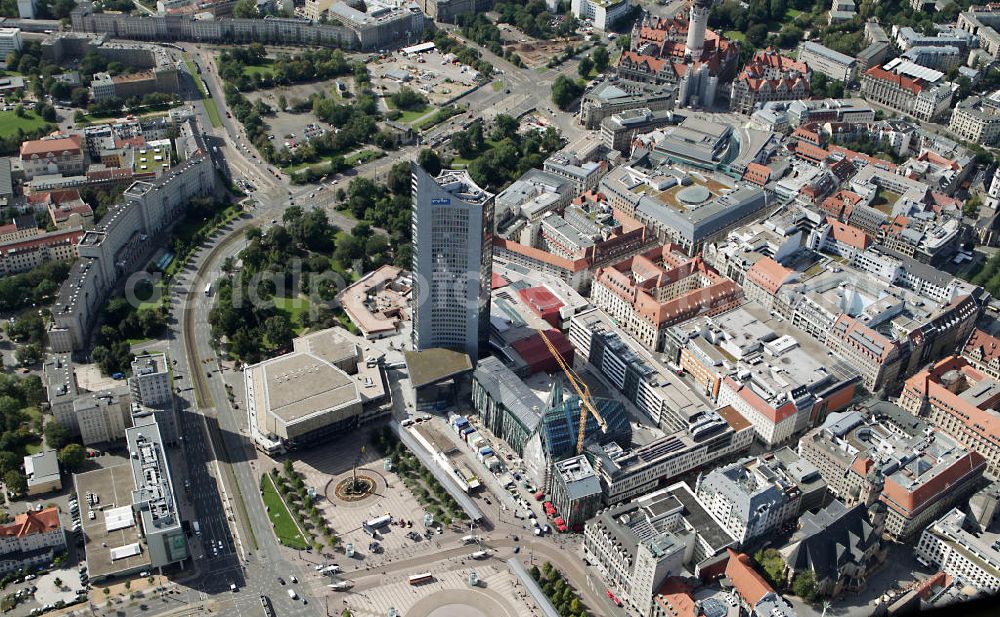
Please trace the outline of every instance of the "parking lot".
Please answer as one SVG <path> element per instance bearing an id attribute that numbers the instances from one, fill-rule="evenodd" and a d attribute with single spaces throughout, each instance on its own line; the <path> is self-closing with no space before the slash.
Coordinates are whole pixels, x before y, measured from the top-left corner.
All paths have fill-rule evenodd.
<path id="1" fill-rule="evenodd" d="M 406 57 L 399 53 L 391 54 L 384 60 L 377 60 L 369 67 L 375 92 L 389 96 L 405 86 L 422 93 L 428 98 L 431 107 L 443 104 L 476 86 L 480 80 L 479 74 L 473 69 L 454 60 L 452 55 L 446 56 L 435 50 Z M 405 75 L 406 81 L 400 80 Z"/>
<path id="2" fill-rule="evenodd" d="M 16 617 L 41 613 L 52 608 L 73 603 L 78 598 L 87 599 L 80 591 L 87 591 L 89 580 L 85 567 L 84 549 L 82 542 L 82 523 L 80 532 L 75 531 L 75 521 L 72 515 L 73 483 L 71 474 L 63 471 L 63 488 L 55 492 L 8 501 L 4 509 L 12 517 L 29 510 L 34 511 L 55 506 L 59 512 L 60 523 L 66 532 L 67 550 L 59 568 L 42 569 L 22 579 L 16 579 L 0 591 L 0 596 L 21 593 L 16 606 L 6 614 Z M 88 458 L 80 472 L 93 471 L 115 466 L 127 461 L 122 456 L 102 451 L 89 450 L 100 455 Z"/>

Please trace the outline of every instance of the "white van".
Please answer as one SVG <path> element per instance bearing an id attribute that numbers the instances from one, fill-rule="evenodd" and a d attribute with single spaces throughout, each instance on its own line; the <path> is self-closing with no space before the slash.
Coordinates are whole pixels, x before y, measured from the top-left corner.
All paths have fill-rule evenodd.
<path id="1" fill-rule="evenodd" d="M 292 589 L 287 589 L 286 591 L 290 599 L 295 600 L 299 599 L 298 598 L 297 593 Z"/>

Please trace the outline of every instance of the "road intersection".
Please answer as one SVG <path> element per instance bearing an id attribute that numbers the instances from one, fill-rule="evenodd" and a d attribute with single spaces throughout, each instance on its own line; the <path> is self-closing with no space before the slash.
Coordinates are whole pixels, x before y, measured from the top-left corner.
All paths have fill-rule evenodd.
<path id="1" fill-rule="evenodd" d="M 246 437 L 245 416 L 230 404 L 225 383 L 240 388 L 241 374 L 221 362 L 214 348 L 208 318 L 212 297 L 205 297 L 201 290 L 220 275 L 222 262 L 241 251 L 246 229 L 265 226 L 278 219 L 290 203 L 323 208 L 336 226 L 348 231 L 356 222 L 336 211 L 336 186 L 291 186 L 275 175 L 250 147 L 240 125 L 225 112 L 222 85 L 214 68 L 211 53 L 194 45 L 183 46 L 202 69 L 201 75 L 190 75 L 189 95 L 217 159 L 234 179 L 245 179 L 254 185 L 251 211 L 222 229 L 201 248 L 172 284 L 174 316 L 168 347 L 175 362 L 174 371 L 189 381 L 180 393 L 184 457 L 190 480 L 189 498 L 202 531 L 193 551 L 197 575 L 173 587 L 174 592 L 136 614 L 164 614 L 178 610 L 171 597 L 181 598 L 207 612 L 229 616 L 263 615 L 259 595 L 266 594 L 281 617 L 312 617 L 324 611 L 323 602 L 313 601 L 319 594 L 341 598 L 321 585 L 295 585 L 298 600 L 292 600 L 278 578 L 308 580 L 300 559 L 277 542 L 259 494 L 259 476 L 274 463 L 256 452 Z M 552 81 L 560 74 L 570 74 L 576 65 L 572 61 L 543 73 L 518 68 L 482 49 L 483 55 L 503 72 L 504 88 L 483 87 L 469 95 L 468 106 L 477 110 L 477 117 L 493 117 L 499 113 L 518 115 L 532 111 L 556 125 L 570 140 L 583 132 L 570 115 L 550 111 L 549 92 Z M 528 560 L 553 562 L 581 592 L 595 615 L 616 614 L 594 586 L 578 558 L 566 549 L 565 540 L 533 539 L 521 543 Z M 370 564 L 343 576 L 356 584 L 352 594 L 376 589 L 387 573 L 399 574 L 468 556 L 468 548 L 455 546 L 408 559 L 380 560 L 376 570 Z M 513 535 L 526 531 L 513 523 L 488 521 L 484 541 L 502 557 L 513 556 Z M 391 152 L 389 157 L 365 164 L 342 176 L 383 177 L 394 163 L 415 158 L 420 145 Z M 212 128 L 192 81 L 203 77 L 216 104 L 222 105 L 222 127 Z M 436 141 L 464 128 L 470 120 L 464 113 L 432 129 L 424 138 Z M 451 530 L 444 541 L 453 543 L 459 530 Z M 228 591 L 231 583 L 238 585 L 235 593 Z"/>

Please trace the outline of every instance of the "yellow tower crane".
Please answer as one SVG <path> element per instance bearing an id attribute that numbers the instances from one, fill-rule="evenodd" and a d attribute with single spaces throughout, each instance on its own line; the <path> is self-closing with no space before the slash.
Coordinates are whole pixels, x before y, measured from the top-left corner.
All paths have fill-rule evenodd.
<path id="1" fill-rule="evenodd" d="M 540 335 L 551 355 L 555 358 L 580 400 L 580 413 L 576 454 L 580 455 L 583 451 L 587 416 L 588 412 L 593 416 L 602 430 L 607 430 L 607 424 L 594 405 L 587 385 L 565 361 L 555 346 L 548 337 L 545 331 L 541 331 Z"/>

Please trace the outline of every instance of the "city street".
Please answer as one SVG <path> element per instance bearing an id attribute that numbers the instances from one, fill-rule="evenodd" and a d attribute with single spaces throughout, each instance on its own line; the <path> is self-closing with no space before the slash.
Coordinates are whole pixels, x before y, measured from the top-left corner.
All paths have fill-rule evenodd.
<path id="1" fill-rule="evenodd" d="M 262 611 L 258 595 L 268 594 L 279 616 L 302 617 L 324 611 L 320 597 L 306 585 L 296 587 L 299 600 L 292 600 L 278 578 L 305 580 L 303 562 L 278 544 L 259 495 L 258 477 L 272 462 L 261 460 L 247 438 L 244 415 L 230 405 L 225 386 L 227 381 L 237 389 L 242 389 L 242 375 L 221 364 L 213 347 L 208 315 L 213 298 L 200 293 L 206 284 L 217 279 L 222 261 L 243 249 L 243 234 L 250 226 L 265 226 L 280 216 L 289 203 L 324 208 L 333 224 L 348 231 L 356 222 L 335 210 L 335 185 L 290 187 L 285 176 L 275 177 L 248 144 L 237 120 L 226 116 L 222 85 L 214 69 L 214 54 L 193 44 L 181 44 L 202 71 L 183 80 L 209 144 L 218 148 L 216 157 L 234 179 L 242 178 L 254 184 L 252 211 L 223 228 L 204 246 L 175 280 L 172 291 L 175 319 L 166 345 L 179 379 L 183 452 L 190 487 L 184 490 L 187 504 L 200 525 L 201 535 L 190 538 L 197 572 L 151 605 L 134 606 L 136 612 L 163 614 L 176 610 L 172 598 L 182 599 L 198 609 L 242 617 L 245 612 Z M 564 137 L 570 140 L 584 133 L 570 114 L 549 112 L 551 82 L 560 74 L 575 75 L 575 60 L 541 73 L 517 67 L 483 50 L 484 56 L 502 71 L 503 84 L 518 94 L 506 95 L 505 88 L 481 87 L 460 101 L 487 119 L 501 113 L 519 116 L 532 110 L 561 129 Z M 618 614 L 600 590 L 594 586 L 579 560 L 564 549 L 565 539 L 527 539 L 520 545 L 527 562 L 552 561 L 579 590 L 595 615 Z M 464 547 L 426 553 L 410 558 L 385 557 L 378 567 L 384 572 L 398 574 L 467 556 L 469 549 Z M 509 558 L 516 543 L 511 537 L 528 531 L 510 517 L 511 523 L 487 520 L 485 542 Z M 390 152 L 390 156 L 360 166 L 340 176 L 383 177 L 396 161 L 414 159 L 421 145 Z M 194 84 L 203 77 L 220 112 L 223 127 L 213 128 Z M 469 122 L 468 114 L 461 114 L 429 131 L 424 141 L 443 139 Z M 377 588 L 383 574 L 359 570 L 346 577 L 357 582 L 354 594 Z M 321 588 L 323 594 L 339 599 L 335 592 Z M 135 602 L 122 610 L 129 617 Z M 228 591 L 230 583 L 238 585 L 235 594 Z"/>

